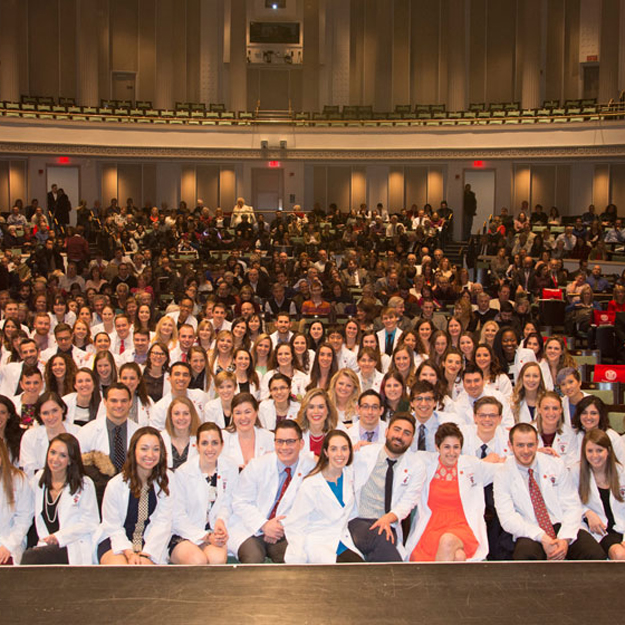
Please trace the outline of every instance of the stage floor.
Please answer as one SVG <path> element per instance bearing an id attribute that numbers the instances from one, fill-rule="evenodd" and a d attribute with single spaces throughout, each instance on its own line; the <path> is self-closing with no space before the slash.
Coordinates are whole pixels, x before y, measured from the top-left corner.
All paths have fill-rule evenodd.
<path id="1" fill-rule="evenodd" d="M 0 567 L 0 621 L 3 625 L 24 624 L 28 625 L 142 623 L 176 625 L 225 623 L 232 624 L 379 624 L 422 623 L 426 625 L 478 624 L 483 625 L 572 625 L 619 625 L 625 621 L 625 564 L 610 562 L 566 562 L 562 563 L 512 563 L 297 566 L 274 565 L 206 567 Z"/>

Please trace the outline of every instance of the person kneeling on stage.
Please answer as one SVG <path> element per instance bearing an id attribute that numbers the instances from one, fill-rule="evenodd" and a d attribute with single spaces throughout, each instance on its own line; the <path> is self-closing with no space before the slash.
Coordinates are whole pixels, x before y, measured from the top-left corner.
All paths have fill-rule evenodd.
<path id="1" fill-rule="evenodd" d="M 169 546 L 171 562 L 175 564 L 225 564 L 227 560 L 228 522 L 230 515 L 230 501 L 239 479 L 239 469 L 236 461 L 222 454 L 224 445 L 221 429 L 215 423 L 207 422 L 198 427 L 197 442 L 198 455 L 191 458 L 179 467 L 175 474 L 176 488 L 176 506 L 174 511 L 173 530 L 174 534 Z"/>
<path id="2" fill-rule="evenodd" d="M 105 565 L 141 565 L 164 564 L 167 559 L 167 547 L 171 538 L 173 499 L 171 491 L 172 473 L 168 473 L 165 447 L 160 432 L 151 426 L 140 427 L 132 436 L 126 460 L 121 473 L 117 474 L 107 485 L 102 508 L 101 536 L 97 551 L 99 562 Z"/>
<path id="3" fill-rule="evenodd" d="M 316 563 L 331 564 L 337 562 L 362 562 L 363 559 L 354 544 L 348 528 L 348 521 L 354 514 L 354 501 L 355 501 L 352 445 L 348 434 L 341 430 L 332 430 L 325 436 L 319 458 L 315 467 L 303 481 L 299 489 L 292 508 L 284 523 L 285 533 L 288 543 L 285 555 L 285 563 Z"/>
<path id="4" fill-rule="evenodd" d="M 531 424 L 518 422 L 510 431 L 509 438 L 514 456 L 507 459 L 495 476 L 494 487 L 495 506 L 503 529 L 512 534 L 515 540 L 513 560 L 605 560 L 603 549 L 589 533 L 581 528 L 583 510 L 580 500 L 567 469 L 561 460 L 544 453 L 538 453 L 538 433 Z"/>
<path id="5" fill-rule="evenodd" d="M 287 545 L 282 521 L 288 516 L 303 478 L 316 466 L 313 455 L 303 451 L 302 431 L 297 422 L 292 420 L 285 420 L 277 424 L 275 434 L 275 452 L 253 458 L 241 473 L 237 489 L 233 496 L 232 507 L 233 515 L 230 520 L 228 548 L 243 563 L 261 563 L 268 557 L 275 562 L 284 562 L 284 555 Z"/>

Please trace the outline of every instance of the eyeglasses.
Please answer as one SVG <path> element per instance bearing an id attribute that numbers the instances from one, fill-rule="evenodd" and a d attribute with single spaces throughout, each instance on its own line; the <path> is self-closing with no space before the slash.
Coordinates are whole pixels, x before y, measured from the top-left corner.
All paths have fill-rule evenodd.
<path id="1" fill-rule="evenodd" d="M 428 396 L 417 396 L 412 400 L 416 403 L 431 403 L 435 401 L 434 397 Z"/>
<path id="2" fill-rule="evenodd" d="M 290 446 L 288 447 L 295 445 L 298 441 L 300 439 L 275 439 L 275 445 L 278 446 Z"/>
<path id="3" fill-rule="evenodd" d="M 501 415 L 494 413 L 496 414 L 491 414 L 477 413 L 475 416 L 479 418 L 483 418 L 484 419 L 488 418 L 495 419 L 500 417 Z"/>
<path id="4" fill-rule="evenodd" d="M 380 410 L 381 406 L 379 404 L 373 405 L 366 404 L 362 404 L 358 407 L 364 411 L 375 411 Z"/>
<path id="5" fill-rule="evenodd" d="M 278 387 L 272 386 L 270 390 L 271 391 L 285 391 L 289 390 L 289 387 L 287 386 L 282 386 Z"/>
<path id="6" fill-rule="evenodd" d="M 154 357 L 166 357 L 166 354 L 165 354 L 161 352 L 152 352 L 152 354 L 150 354 Z"/>

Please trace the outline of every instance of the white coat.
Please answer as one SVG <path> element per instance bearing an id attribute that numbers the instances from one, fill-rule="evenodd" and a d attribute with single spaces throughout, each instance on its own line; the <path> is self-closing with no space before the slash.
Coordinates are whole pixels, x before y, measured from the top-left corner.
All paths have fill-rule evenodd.
<path id="1" fill-rule="evenodd" d="M 45 466 L 48 448 L 50 442 L 47 431 L 44 425 L 37 424 L 25 432 L 22 437 L 20 447 L 20 467 L 26 474 L 30 478 L 39 470 Z M 64 420 L 63 424 L 67 433 L 71 434 L 77 438 L 81 428 Z"/>
<path id="2" fill-rule="evenodd" d="M 563 412 L 563 418 L 566 425 L 572 428 L 572 418 L 575 413 L 571 414 L 570 403 L 568 397 L 564 397 L 562 400 Z M 588 393 L 582 392 L 583 396 L 585 397 L 589 395 Z"/>
<path id="3" fill-rule="evenodd" d="M 202 422 L 211 422 L 217 424 L 221 429 L 225 429 L 225 419 L 221 402 L 221 398 L 217 397 L 206 402 L 204 406 L 204 412 L 200 416 Z"/>
<path id="4" fill-rule="evenodd" d="M 554 440 L 551 447 L 555 451 L 565 464 L 569 468 L 577 462 L 579 462 L 580 457 L 579 455 L 580 451 L 577 444 L 577 436 L 573 430 L 565 424 L 562 425 L 562 433 L 556 433 Z M 539 447 L 541 447 L 541 441 L 539 435 Z"/>
<path id="5" fill-rule="evenodd" d="M 530 349 L 526 348 L 518 347 L 515 355 L 515 359 L 513 364 L 509 366 L 509 373 L 513 376 L 513 380 L 516 382 L 518 375 L 525 364 L 529 362 L 536 362 L 536 357 L 534 352 Z"/>
<path id="6" fill-rule="evenodd" d="M 516 539 L 523 537 L 539 542 L 544 533 L 537 522 L 529 491 L 528 483 L 522 474 L 514 457 L 509 457 L 496 473 L 494 481 L 494 496 L 496 508 L 502 527 Z M 558 535 L 559 539 L 575 540 L 581 525 L 582 508 L 581 503 L 572 483 L 567 469 L 560 459 L 541 453 L 536 453 L 534 477 L 538 483 L 553 524 L 562 523 Z"/>
<path id="7" fill-rule="evenodd" d="M 481 447 L 484 442 L 478 436 L 477 427 L 474 423 L 473 425 L 464 425 L 460 427 L 463 434 L 464 441 L 461 454 L 477 457 L 481 454 Z M 487 443 L 489 450 L 502 457 L 506 457 L 512 454 L 507 430 L 502 425 L 495 430 L 494 438 Z"/>
<path id="8" fill-rule="evenodd" d="M 338 369 L 347 368 L 356 371 L 358 367 L 357 364 L 356 354 L 352 351 L 348 349 L 345 345 L 342 345 L 341 350 L 336 354 Z"/>
<path id="9" fill-rule="evenodd" d="M 520 404 L 519 411 L 518 422 L 534 424 L 537 416 L 538 406 L 537 404 L 534 413 L 534 418 L 532 418 L 526 399 L 523 399 Z"/>
<path id="10" fill-rule="evenodd" d="M 19 386 L 19 382 L 24 364 L 23 362 L 14 362 L 3 365 L 0 371 L 0 394 L 9 397 L 21 394 L 21 389 Z M 37 365 L 43 376 L 45 368 L 44 362 L 38 361 Z"/>
<path id="11" fill-rule="evenodd" d="M 386 354 L 386 330 L 384 328 L 376 333 L 381 354 Z M 400 337 L 403 333 L 401 329 L 398 326 L 395 331 L 393 342 L 393 350 L 397 347 Z"/>
<path id="12" fill-rule="evenodd" d="M 276 423 L 277 419 L 275 403 L 271 397 L 265 400 L 260 402 L 258 416 L 263 428 L 270 431 L 274 431 L 276 427 Z M 300 408 L 300 404 L 294 401 L 290 401 L 287 413 L 287 419 L 296 419 L 298 413 Z"/>
<path id="13" fill-rule="evenodd" d="M 141 400 L 137 397 L 137 425 L 140 427 L 146 426 L 150 424 L 150 417 L 155 405 L 152 399 L 148 397 L 148 404 L 143 404 Z M 106 418 L 106 407 L 103 401 L 101 401 L 96 417 L 98 419 Z"/>
<path id="14" fill-rule="evenodd" d="M 310 382 L 309 376 L 298 370 L 294 370 L 294 374 L 291 380 L 291 395 L 299 399 L 303 397 L 306 393 L 306 387 Z M 260 387 L 260 397 L 261 401 L 270 398 L 269 383 L 271 379 L 279 370 L 274 369 L 266 372 L 262 377 Z"/>
<path id="15" fill-rule="evenodd" d="M 78 433 L 77 437 L 79 441 L 82 454 L 92 451 L 99 451 L 110 456 L 112 452 L 110 448 L 106 422 L 106 418 L 102 419 L 96 419 L 83 426 Z M 132 421 L 127 420 L 127 435 L 126 448 L 127 450 L 132 436 L 140 427 Z"/>
<path id="16" fill-rule="evenodd" d="M 542 374 L 545 387 L 547 391 L 554 391 L 554 382 L 549 365 L 546 359 L 542 358 L 539 364 Z"/>
<path id="17" fill-rule="evenodd" d="M 195 456 L 179 467 L 175 474 L 176 487 L 175 491 L 176 495 L 173 520 L 173 533 L 178 535 L 196 544 L 200 544 L 207 532 L 205 528 L 210 500 L 210 487 L 201 471 L 199 457 Z M 239 480 L 239 469 L 237 463 L 222 453 L 217 460 L 217 477 L 216 498 L 213 503 L 208 514 L 208 518 L 211 528 L 215 528 L 216 520 L 221 519 L 227 527 L 231 512 L 230 506 L 233 493 Z"/>
<path id="18" fill-rule="evenodd" d="M 32 523 L 34 511 L 34 495 L 27 478 L 22 474 L 13 475 L 12 485 L 14 496 L 14 505 L 10 507 L 4 493 L 4 489 L 0 488 L 0 546 L 4 547 L 10 552 L 15 564 L 19 564 L 23 552 L 26 546 L 26 536 Z"/>
<path id="19" fill-rule="evenodd" d="M 288 545 L 285 554 L 285 564 L 301 563 L 310 563 L 331 564 L 336 563 L 338 544 L 342 543 L 350 550 L 362 556 L 354 544 L 347 523 L 356 516 L 353 467 L 349 466 L 343 469 L 343 507 L 339 502 L 323 475 L 319 473 L 303 480 L 289 514 L 283 524 Z"/>
<path id="20" fill-rule="evenodd" d="M 610 492 L 610 505 L 615 523 L 613 531 L 625 534 L 625 469 L 621 466 L 617 465 L 617 469 L 620 494 L 624 501 L 620 502 Z M 591 471 L 589 482 L 589 497 L 587 503 L 582 503 L 583 511 L 583 516 L 585 516 L 587 511 L 591 511 L 598 515 L 607 528 L 608 521 L 594 476 Z M 578 491 L 581 466 L 579 462 L 571 467 L 571 475 L 574 487 Z M 604 537 L 593 533 L 592 536 L 599 542 Z M 584 521 L 584 527 L 590 532 L 588 526 Z"/>
<path id="21" fill-rule="evenodd" d="M 466 520 L 479 546 L 470 561 L 477 561 L 484 560 L 488 553 L 488 540 L 484 515 L 485 506 L 484 493 L 484 487 L 492 483 L 497 464 L 484 462 L 472 456 L 460 455 L 457 465 L 459 494 Z M 427 526 L 432 514 L 428 501 L 431 483 L 439 463 L 439 453 L 429 453 L 426 462 L 426 477 L 418 507 L 418 517 L 412 528 L 407 540 L 405 549 L 407 560 L 417 545 Z"/>
<path id="22" fill-rule="evenodd" d="M 502 373 L 497 375 L 494 382 L 490 382 L 486 384 L 484 389 L 486 396 L 493 390 L 499 393 L 505 398 L 507 402 L 510 402 L 513 390 L 512 382 L 506 373 Z"/>
<path id="23" fill-rule="evenodd" d="M 162 431 L 165 426 L 167 411 L 173 399 L 171 392 L 162 397 L 154 406 L 151 412 L 150 421 L 150 425 Z M 187 389 L 186 395 L 193 403 L 200 418 L 204 411 L 204 405 L 207 400 L 207 396 L 205 392 L 199 389 Z"/>
<path id="24" fill-rule="evenodd" d="M 132 541 L 128 539 L 124 527 L 130 494 L 129 486 L 125 481 L 121 473 L 113 477 L 107 484 L 102 504 L 102 520 L 98 542 L 101 542 L 107 538 L 111 538 L 111 547 L 114 554 L 119 556 L 124 550 L 132 549 Z M 143 553 L 149 555 L 156 564 L 165 564 L 167 560 L 167 549 L 171 536 L 174 495 L 174 473 L 168 472 L 170 495 L 166 495 L 155 483 L 154 487 L 157 498 L 157 505 L 145 530 Z"/>
<path id="25" fill-rule="evenodd" d="M 249 393 L 252 394 L 258 401 L 260 398 L 260 389 L 254 383 L 250 381 L 249 386 Z M 240 386 L 238 382 L 237 382 L 236 386 L 235 395 L 241 392 Z"/>
<path id="26" fill-rule="evenodd" d="M 65 420 L 67 423 L 71 423 L 73 424 L 76 418 L 77 394 L 76 392 L 72 392 L 62 397 L 67 407 L 67 412 Z M 99 406 L 100 411 L 104 405 L 102 399 Z M 100 415 L 99 410 L 95 417 Z M 94 392 L 100 392 L 97 388 Z"/>
<path id="27" fill-rule="evenodd" d="M 167 465 L 168 469 L 173 470 L 173 454 L 171 437 L 167 431 L 168 430 L 162 430 L 161 434 L 166 452 L 167 458 Z M 189 443 L 189 448 L 187 457 L 187 461 L 190 460 L 198 455 L 196 437 L 191 435 Z"/>
<path id="28" fill-rule="evenodd" d="M 228 548 L 231 553 L 237 554 L 241 544 L 251 536 L 260 535 L 262 527 L 268 519 L 277 496 L 279 483 L 278 461 L 275 452 L 262 456 L 253 458 L 241 473 L 238 485 L 232 499 L 232 515 L 228 529 L 229 535 Z M 288 516 L 303 478 L 310 472 L 315 465 L 315 461 L 311 454 L 301 452 L 299 456 L 299 460 L 289 485 L 280 501 L 275 516 Z"/>
<path id="29" fill-rule="evenodd" d="M 615 430 L 608 428 L 606 432 L 610 439 L 613 447 L 616 458 L 621 464 L 625 466 L 625 441 Z M 576 438 L 576 446 L 577 448 L 575 452 L 577 456 L 576 460 L 579 461 L 581 456 L 582 444 L 585 433 L 585 431 L 581 430 L 577 432 L 574 430 Z"/>
<path id="30" fill-rule="evenodd" d="M 423 460 L 422 452 L 407 451 L 399 459 L 394 468 L 394 476 L 390 511 L 396 515 L 399 520 L 393 526 L 397 534 L 396 544 L 399 553 L 403 556 L 403 536 L 401 521 L 409 515 L 418 502 L 425 478 L 425 467 Z M 374 468 L 383 445 L 379 443 L 362 447 L 354 456 L 354 464 L 356 504 L 359 505 L 362 489 L 367 482 Z"/>
<path id="31" fill-rule="evenodd" d="M 245 466 L 245 462 L 243 457 L 237 432 L 231 432 L 225 430 L 222 432 L 224 440 L 224 447 L 222 453 L 230 457 L 241 467 Z M 262 428 L 256 427 L 255 428 L 254 459 L 260 457 L 274 450 L 274 437 L 273 433 Z"/>
<path id="32" fill-rule="evenodd" d="M 379 393 L 381 388 L 381 384 L 384 377 L 384 375 L 376 369 L 374 369 L 372 381 L 371 385 L 369 388 Z M 361 391 L 365 388 L 366 384 L 362 375 L 359 371 L 357 374 L 360 383 Z"/>
<path id="33" fill-rule="evenodd" d="M 99 512 L 94 484 L 86 475 L 83 479 L 83 489 L 71 495 L 69 485 L 66 485 L 60 495 L 57 509 L 59 525 L 59 531 L 54 534 L 61 548 L 67 547 L 69 565 L 90 565 L 94 563 L 93 555 L 94 551 L 94 539 L 99 523 Z M 32 479 L 31 486 L 35 500 L 35 522 L 38 536 L 41 539 L 50 535 L 44 520 L 44 488 L 38 485 L 43 471 L 39 471 Z"/>
<path id="34" fill-rule="evenodd" d="M 457 424 L 467 424 L 469 425 L 474 423 L 474 414 L 473 405 L 474 403 L 464 390 L 454 403 L 454 407 L 455 412 L 458 416 Z M 499 393 L 491 389 L 487 389 L 485 386 L 480 398 L 488 396 L 496 398 L 503 406 L 502 415 L 502 425 L 507 428 L 511 428 L 515 423 L 509 402 Z"/>
<path id="35" fill-rule="evenodd" d="M 351 440 L 353 445 L 354 445 L 362 440 L 366 441 L 366 438 L 361 440 L 360 435 L 360 426 L 359 421 L 357 418 L 347 430 L 347 433 Z M 378 424 L 376 428 L 378 436 L 377 443 L 384 443 L 387 429 L 388 425 L 386 421 L 379 420 Z"/>

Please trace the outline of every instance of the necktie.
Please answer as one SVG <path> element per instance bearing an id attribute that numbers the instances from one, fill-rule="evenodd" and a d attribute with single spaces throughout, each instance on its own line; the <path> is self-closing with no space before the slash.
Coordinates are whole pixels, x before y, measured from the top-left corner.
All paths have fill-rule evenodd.
<path id="1" fill-rule="evenodd" d="M 187 362 L 187 355 L 186 353 L 182 353 L 181 357 L 181 361 L 183 362 Z"/>
<path id="2" fill-rule="evenodd" d="M 281 488 L 276 501 L 272 510 L 268 518 L 271 519 L 276 516 L 277 509 L 281 500 L 285 493 L 291 481 L 291 468 L 286 466 L 285 471 L 287 476 Z"/>
<path id="3" fill-rule="evenodd" d="M 118 472 L 121 470 L 125 461 L 126 453 L 123 443 L 121 431 L 122 427 L 117 425 L 114 429 L 114 441 L 113 458 L 113 462 Z"/>
<path id="4" fill-rule="evenodd" d="M 366 441 L 368 442 L 372 442 L 374 434 L 373 430 L 369 432 L 365 432 Z"/>
<path id="5" fill-rule="evenodd" d="M 394 471 L 394 466 L 398 460 L 394 460 L 387 458 L 388 467 L 386 472 L 385 483 L 385 513 L 389 512 L 391 508 L 392 496 L 393 485 Z"/>
<path id="6" fill-rule="evenodd" d="M 119 351 L 120 355 L 124 353 L 125 349 L 124 339 L 121 339 L 120 349 Z"/>
<path id="7" fill-rule="evenodd" d="M 541 529 L 550 537 L 555 539 L 556 535 L 552 524 L 542 495 L 539 486 L 534 477 L 534 473 L 533 469 L 528 469 L 529 479 L 529 491 L 536 518 Z"/>
<path id="8" fill-rule="evenodd" d="M 138 507 L 138 515 L 132 537 L 133 551 L 137 553 L 141 552 L 143 547 L 143 536 L 149 511 L 149 486 L 146 484 L 142 486 Z"/>
<path id="9" fill-rule="evenodd" d="M 426 451 L 426 429 L 424 424 L 420 424 L 419 426 L 418 443 L 418 450 L 421 451 Z"/>
<path id="10" fill-rule="evenodd" d="M 387 333 L 386 338 L 385 353 L 390 356 L 392 356 L 393 350 L 393 334 L 391 334 Z"/>
<path id="11" fill-rule="evenodd" d="M 480 459 L 482 459 L 486 458 L 487 454 L 487 451 L 488 447 L 485 443 L 480 446 L 481 452 Z"/>

